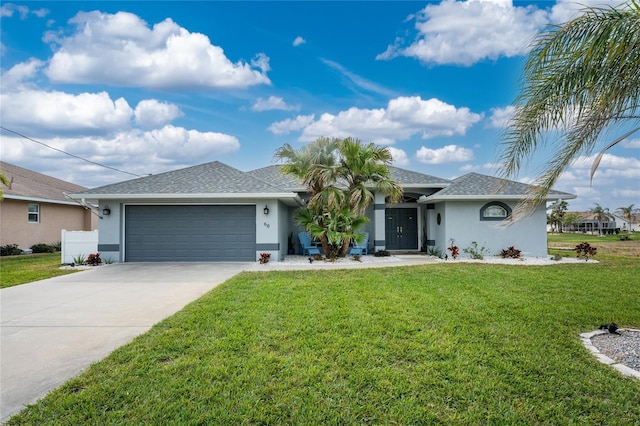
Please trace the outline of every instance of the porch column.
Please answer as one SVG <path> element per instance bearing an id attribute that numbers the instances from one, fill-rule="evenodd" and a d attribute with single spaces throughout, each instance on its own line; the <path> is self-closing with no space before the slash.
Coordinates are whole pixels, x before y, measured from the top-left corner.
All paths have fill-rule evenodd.
<path id="1" fill-rule="evenodd" d="M 374 210 L 374 239 L 373 237 L 374 252 L 381 250 L 385 250 L 386 246 L 385 238 L 386 226 L 386 216 L 385 212 L 386 206 L 384 194 L 375 193 Z"/>
<path id="2" fill-rule="evenodd" d="M 427 247 L 431 247 L 436 246 L 436 241 L 435 237 L 436 233 L 436 223 L 435 204 L 431 203 L 426 204 L 426 214 L 427 236 L 427 241 L 426 243 Z"/>

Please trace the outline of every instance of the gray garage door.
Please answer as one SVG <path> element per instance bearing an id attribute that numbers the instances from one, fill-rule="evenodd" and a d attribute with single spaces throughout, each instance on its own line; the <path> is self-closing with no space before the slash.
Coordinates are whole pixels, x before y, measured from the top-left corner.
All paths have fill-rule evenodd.
<path id="1" fill-rule="evenodd" d="M 125 208 L 125 260 L 130 262 L 137 261 L 254 261 L 256 254 L 256 219 L 255 206 L 153 206 L 149 205 L 139 206 L 132 205 Z"/>

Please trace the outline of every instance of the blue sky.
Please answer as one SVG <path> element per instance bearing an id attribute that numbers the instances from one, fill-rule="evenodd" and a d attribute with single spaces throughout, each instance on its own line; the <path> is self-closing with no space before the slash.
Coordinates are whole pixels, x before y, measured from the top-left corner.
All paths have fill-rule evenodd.
<path id="1" fill-rule="evenodd" d="M 245 171 L 273 164 L 273 151 L 287 142 L 297 148 L 321 136 L 352 137 L 390 147 L 397 166 L 449 179 L 473 171 L 496 176 L 501 135 L 517 92 L 521 69 L 531 38 L 548 24 L 566 22 L 580 7 L 573 1 L 452 0 L 448 1 L 350 2 L 204 2 L 0 2 L 1 72 L 0 113 L 1 125 L 62 151 L 129 173 L 122 173 L 79 160 L 2 130 L 0 154 L 4 161 L 89 187 L 218 160 Z M 640 135 L 635 135 L 607 153 L 590 187 L 588 175 L 593 155 L 579 159 L 562 176 L 555 188 L 579 195 L 569 203 L 570 210 L 585 210 L 597 203 L 612 210 L 633 204 L 640 208 Z M 552 152 L 553 141 L 535 155 L 517 179 L 530 184 Z M 580 0 L 581 5 L 603 2 Z"/>

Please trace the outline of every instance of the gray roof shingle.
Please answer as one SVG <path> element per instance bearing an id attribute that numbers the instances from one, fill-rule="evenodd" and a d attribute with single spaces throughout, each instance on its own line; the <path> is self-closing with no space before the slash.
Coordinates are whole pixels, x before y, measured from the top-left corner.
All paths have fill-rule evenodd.
<path id="1" fill-rule="evenodd" d="M 137 194 L 244 194 L 267 193 L 288 193 L 284 189 L 266 182 L 218 161 L 144 177 L 83 191 L 83 193 L 94 194 L 130 195 Z"/>
<path id="2" fill-rule="evenodd" d="M 247 172 L 250 175 L 265 182 L 269 182 L 277 186 L 290 191 L 301 192 L 307 190 L 302 183 L 289 175 L 282 174 L 282 165 L 273 165 Z"/>
<path id="3" fill-rule="evenodd" d="M 438 187 L 444 187 L 451 184 L 451 180 L 444 179 L 421 173 L 400 168 L 394 166 L 390 166 L 389 169 L 391 173 L 391 178 L 405 186 L 409 186 Z"/>
<path id="4" fill-rule="evenodd" d="M 445 198 L 449 199 L 462 198 L 481 198 L 489 196 L 498 196 L 508 198 L 521 198 L 529 193 L 534 186 L 518 182 L 476 173 L 469 173 L 453 180 L 449 186 L 428 197 L 428 199 L 436 199 Z M 566 199 L 575 198 L 575 195 L 554 190 L 549 191 L 550 198 L 564 198 Z"/>
<path id="5" fill-rule="evenodd" d="M 12 196 L 57 201 L 72 202 L 63 194 L 77 192 L 87 189 L 81 186 L 46 175 L 4 162 L 0 162 L 0 169 L 11 183 L 9 187 L 3 187 L 5 197 L 10 198 Z"/>
<path id="6" fill-rule="evenodd" d="M 391 178 L 404 186 L 422 187 L 431 188 L 436 187 L 441 188 L 449 185 L 451 181 L 439 178 L 421 173 L 392 166 L 390 166 Z M 277 185 L 292 191 L 303 191 L 307 189 L 296 179 L 281 172 L 282 165 L 274 165 L 248 172 L 251 175 L 267 182 L 272 182 Z"/>

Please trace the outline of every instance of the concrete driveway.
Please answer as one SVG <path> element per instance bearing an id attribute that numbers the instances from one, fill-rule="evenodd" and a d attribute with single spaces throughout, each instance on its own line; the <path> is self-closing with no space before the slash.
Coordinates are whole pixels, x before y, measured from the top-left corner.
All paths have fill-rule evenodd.
<path id="1" fill-rule="evenodd" d="M 35 402 L 115 349 L 150 329 L 152 325 L 176 312 L 211 289 L 242 271 L 254 267 L 253 263 L 125 263 L 108 265 L 72 274 L 0 290 L 0 421 L 4 421 L 27 405 Z"/>

